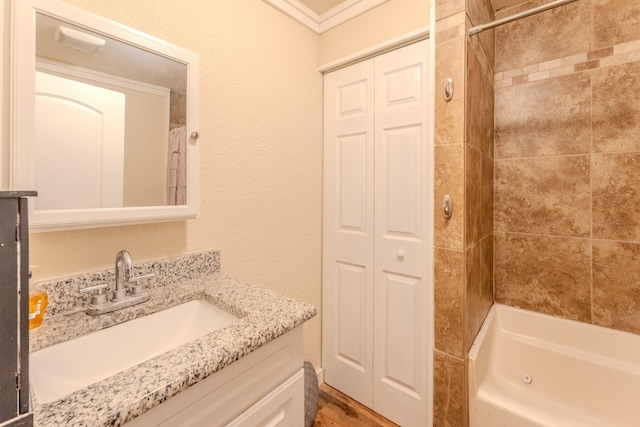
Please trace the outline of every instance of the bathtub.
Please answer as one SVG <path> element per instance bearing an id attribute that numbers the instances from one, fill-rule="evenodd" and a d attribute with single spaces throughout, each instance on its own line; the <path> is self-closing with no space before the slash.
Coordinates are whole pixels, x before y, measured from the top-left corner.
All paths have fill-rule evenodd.
<path id="1" fill-rule="evenodd" d="M 469 353 L 468 367 L 470 427 L 610 427 L 640 427 L 640 336 L 515 308 L 496 303 L 491 309 Z"/>

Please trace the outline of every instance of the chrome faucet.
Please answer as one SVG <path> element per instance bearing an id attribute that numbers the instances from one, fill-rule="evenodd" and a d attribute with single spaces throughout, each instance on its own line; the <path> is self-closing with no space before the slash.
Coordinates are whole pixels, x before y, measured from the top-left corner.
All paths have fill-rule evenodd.
<path id="1" fill-rule="evenodd" d="M 113 293 L 112 302 L 119 301 L 127 297 L 126 283 L 130 281 L 133 276 L 133 263 L 132 258 L 128 251 L 122 250 L 117 253 L 115 260 L 115 289 Z"/>
<path id="2" fill-rule="evenodd" d="M 120 250 L 116 256 L 115 263 L 115 290 L 111 293 L 111 298 L 102 292 L 110 286 L 107 284 L 101 284 L 79 290 L 83 292 L 97 291 L 97 294 L 93 295 L 87 311 L 88 315 L 95 315 L 102 314 L 139 304 L 148 301 L 150 296 L 143 281 L 154 276 L 154 273 L 137 276 L 134 275 L 133 262 L 131 255 L 125 250 Z"/>

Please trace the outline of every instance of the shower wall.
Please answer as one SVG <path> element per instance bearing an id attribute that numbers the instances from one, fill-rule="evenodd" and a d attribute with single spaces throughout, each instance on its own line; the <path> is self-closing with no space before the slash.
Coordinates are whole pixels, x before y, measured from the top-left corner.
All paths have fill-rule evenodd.
<path id="1" fill-rule="evenodd" d="M 469 349 L 493 301 L 493 114 L 494 38 L 493 31 L 488 31 L 479 36 L 467 37 L 468 27 L 493 20 L 493 11 L 489 0 L 437 0 L 436 5 L 436 66 L 435 173 L 435 283 L 434 426 L 464 426 L 468 424 L 465 361 Z M 454 212 L 451 220 L 444 219 L 441 212 L 442 200 L 446 193 L 453 198 Z M 443 97 L 443 86 L 447 78 L 453 79 L 455 89 L 453 99 L 447 103 Z"/>
<path id="2" fill-rule="evenodd" d="M 495 299 L 500 302 L 558 316 L 640 334 L 640 96 L 640 1 L 580 0 L 574 3 L 496 28 L 495 93 L 495 180 L 494 241 Z M 535 1 L 521 6 L 525 10 L 545 2 Z M 512 9 L 497 15 L 508 15 L 519 10 Z"/>

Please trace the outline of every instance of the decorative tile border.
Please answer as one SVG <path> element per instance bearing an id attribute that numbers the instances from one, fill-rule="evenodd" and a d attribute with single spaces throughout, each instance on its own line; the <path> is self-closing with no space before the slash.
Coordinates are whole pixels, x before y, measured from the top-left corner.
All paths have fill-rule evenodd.
<path id="1" fill-rule="evenodd" d="M 466 15 L 463 11 L 459 13 L 440 20 L 436 24 L 436 43 L 439 44 L 455 38 L 462 37 L 466 34 L 466 28 L 465 23 Z"/>
<path id="2" fill-rule="evenodd" d="M 640 61 L 640 40 L 635 40 L 610 47 L 582 53 L 547 61 L 537 64 L 499 72 L 494 74 L 495 89 L 506 87 L 582 72 L 590 70 L 609 67 L 633 62 Z"/>

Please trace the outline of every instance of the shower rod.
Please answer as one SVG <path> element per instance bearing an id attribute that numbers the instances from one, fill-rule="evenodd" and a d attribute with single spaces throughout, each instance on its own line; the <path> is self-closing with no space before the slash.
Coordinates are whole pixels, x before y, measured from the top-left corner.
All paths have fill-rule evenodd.
<path id="1" fill-rule="evenodd" d="M 475 26 L 469 29 L 469 35 L 474 35 L 483 31 L 517 20 L 567 4 L 577 1 L 578 0 L 558 0 L 520 12 L 501 19 L 495 20 L 488 23 Z"/>

